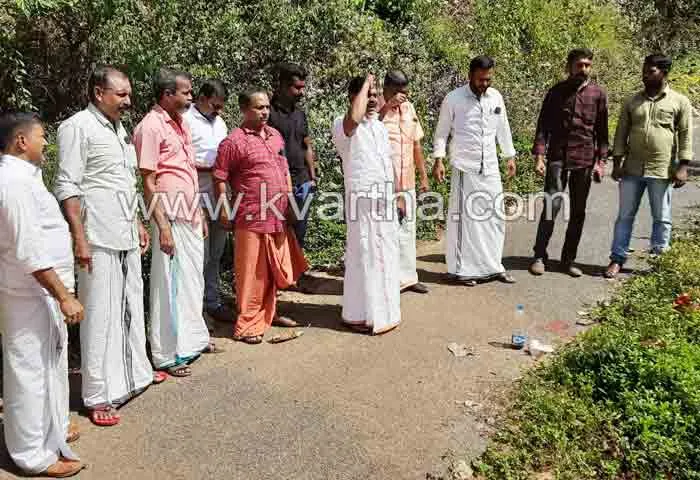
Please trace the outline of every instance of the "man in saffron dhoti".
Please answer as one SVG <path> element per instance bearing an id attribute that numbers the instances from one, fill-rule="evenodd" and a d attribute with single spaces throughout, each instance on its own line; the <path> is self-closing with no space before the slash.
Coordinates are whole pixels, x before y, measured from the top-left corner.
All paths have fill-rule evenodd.
<path id="1" fill-rule="evenodd" d="M 471 61 L 468 85 L 455 89 L 447 95 L 442 104 L 434 139 L 434 158 L 433 176 L 440 182 L 444 181 L 445 173 L 443 159 L 446 155 L 447 143 L 450 137 L 450 162 L 452 167 L 451 186 L 447 224 L 446 255 L 448 272 L 455 281 L 466 286 L 473 286 L 480 281 L 498 279 L 506 283 L 514 283 L 515 279 L 502 266 L 502 256 L 505 232 L 502 187 L 497 150 L 497 143 L 500 148 L 502 157 L 507 158 L 507 173 L 510 178 L 516 174 L 515 153 L 504 101 L 500 93 L 491 86 L 495 63 L 490 57 L 478 56 Z"/>
<path id="2" fill-rule="evenodd" d="M 150 325 L 149 334 L 153 363 L 157 370 L 166 370 L 173 376 L 191 376 L 189 364 L 201 354 L 213 348 L 203 314 L 204 279 L 203 275 L 204 255 L 204 240 L 207 235 L 207 224 L 200 210 L 198 194 L 198 180 L 191 131 L 181 115 L 190 107 L 192 99 L 191 76 L 184 72 L 161 68 L 155 82 L 156 104 L 134 130 L 134 139 L 139 165 L 144 181 L 144 191 L 147 203 L 155 208 L 151 220 L 154 225 L 150 283 Z"/>
<path id="3" fill-rule="evenodd" d="M 136 152 L 120 119 L 122 113 L 130 108 L 131 85 L 128 79 L 122 72 L 104 65 L 93 70 L 88 82 L 90 102 L 87 108 L 64 121 L 59 128 L 57 137 L 59 168 L 55 183 L 55 194 L 62 207 L 71 230 L 76 259 L 79 266 L 78 295 L 86 310 L 86 319 L 80 326 L 82 397 L 92 422 L 100 426 L 114 426 L 121 420 L 116 408 L 154 382 L 154 373 L 146 352 L 146 338 L 143 307 L 143 283 L 141 273 L 141 257 L 149 245 L 149 236 L 135 213 L 124 206 L 134 204 L 136 193 Z M 160 372 L 156 381 L 162 381 L 166 375 Z"/>
<path id="4" fill-rule="evenodd" d="M 240 94 L 238 100 L 244 121 L 220 145 L 213 173 L 218 199 L 226 194 L 226 183 L 229 183 L 235 202 L 240 201 L 235 213 L 235 228 L 225 209 L 221 213 L 221 222 L 225 229 L 234 229 L 234 263 L 239 314 L 234 329 L 234 340 L 250 344 L 260 344 L 270 325 L 297 326 L 293 320 L 277 315 L 277 291 L 292 286 L 309 267 L 292 229 L 285 220 L 290 216 L 290 196 L 293 190 L 287 160 L 284 154 L 284 140 L 279 132 L 267 124 L 270 113 L 270 102 L 266 93 L 258 90 Z"/>
<path id="5" fill-rule="evenodd" d="M 76 474 L 85 467 L 67 445 L 79 436 L 77 430 L 70 431 L 66 323 L 75 324 L 83 319 L 83 307 L 72 294 L 75 280 L 70 233 L 56 201 L 43 184 L 41 166 L 44 161 L 45 133 L 40 121 L 33 114 L 8 114 L 0 117 L 0 149 L 4 154 L 0 159 L 0 317 L 2 325 L 2 340 L 4 403 L 4 433 L 6 446 L 13 461 L 25 474 L 52 477 L 68 477 Z"/>
<path id="6" fill-rule="evenodd" d="M 349 87 L 350 106 L 346 114 L 335 119 L 332 129 L 333 142 L 342 161 L 345 187 L 345 211 L 347 230 L 342 316 L 344 323 L 354 330 L 368 333 L 379 334 L 394 329 L 400 322 L 400 284 L 398 226 L 393 199 L 394 193 L 394 173 L 388 131 L 377 115 L 378 99 L 374 76 L 370 74 L 366 78 L 358 77 L 351 80 Z"/>

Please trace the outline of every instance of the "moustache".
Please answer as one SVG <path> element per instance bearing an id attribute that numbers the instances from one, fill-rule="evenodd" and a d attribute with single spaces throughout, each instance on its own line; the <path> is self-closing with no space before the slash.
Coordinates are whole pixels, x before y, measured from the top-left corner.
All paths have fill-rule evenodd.
<path id="1" fill-rule="evenodd" d="M 120 105 L 119 107 L 119 111 L 122 112 L 128 111 L 132 109 L 133 108 L 132 105 L 128 104 L 130 105 Z"/>

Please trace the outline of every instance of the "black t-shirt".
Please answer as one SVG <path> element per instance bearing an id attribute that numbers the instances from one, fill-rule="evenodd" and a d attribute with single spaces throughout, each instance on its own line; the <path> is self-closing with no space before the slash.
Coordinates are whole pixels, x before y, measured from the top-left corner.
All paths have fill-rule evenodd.
<path id="1" fill-rule="evenodd" d="M 307 147 L 304 142 L 304 138 L 309 136 L 307 120 L 305 112 L 299 109 L 295 109 L 288 111 L 276 98 L 272 98 L 270 116 L 268 121 L 269 125 L 278 130 L 284 139 L 285 143 L 285 151 L 293 184 L 298 186 L 310 180 L 309 170 L 306 164 L 305 157 Z"/>

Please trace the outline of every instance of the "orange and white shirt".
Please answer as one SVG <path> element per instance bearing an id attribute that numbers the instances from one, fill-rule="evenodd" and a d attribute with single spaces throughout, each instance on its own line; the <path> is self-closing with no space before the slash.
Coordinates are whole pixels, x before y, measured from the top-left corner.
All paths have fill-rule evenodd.
<path id="1" fill-rule="evenodd" d="M 414 148 L 415 142 L 421 141 L 424 136 L 424 132 L 413 104 L 406 100 L 399 108 L 389 110 L 383 118 L 383 122 L 389 134 L 389 141 L 391 149 L 391 155 L 393 166 L 396 191 L 406 191 L 415 190 L 415 167 Z"/>

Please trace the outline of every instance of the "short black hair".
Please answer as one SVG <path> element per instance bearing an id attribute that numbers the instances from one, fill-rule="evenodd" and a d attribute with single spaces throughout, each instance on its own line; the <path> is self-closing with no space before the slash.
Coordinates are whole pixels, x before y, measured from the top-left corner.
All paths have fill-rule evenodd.
<path id="1" fill-rule="evenodd" d="M 257 89 L 253 88 L 239 93 L 238 98 L 238 104 L 241 110 L 243 110 L 249 107 L 252 101 L 252 97 L 257 94 L 263 94 L 267 95 L 266 91 L 261 89 Z"/>
<path id="2" fill-rule="evenodd" d="M 660 53 L 656 53 L 647 56 L 644 60 L 645 65 L 653 66 L 664 72 L 665 75 L 668 75 L 671 70 L 672 64 L 672 59 L 668 56 L 664 54 Z"/>
<path id="3" fill-rule="evenodd" d="M 277 76 L 278 84 L 283 87 L 288 87 L 294 82 L 294 78 L 301 80 L 306 80 L 307 74 L 306 70 L 299 65 L 293 63 L 281 62 L 276 65 Z"/>
<path id="4" fill-rule="evenodd" d="M 36 124 L 41 124 L 41 121 L 36 113 L 20 112 L 18 113 L 7 113 L 0 116 L 0 151 L 6 150 L 8 146 L 15 138 L 19 132 L 27 128 Z"/>
<path id="5" fill-rule="evenodd" d="M 385 76 L 384 81 L 384 87 L 389 87 L 400 88 L 408 86 L 409 80 L 407 76 L 403 71 L 398 69 L 390 70 Z"/>
<path id="6" fill-rule="evenodd" d="M 590 60 L 593 60 L 594 54 L 592 50 L 587 48 L 576 48 L 569 51 L 567 58 L 567 65 L 570 66 L 578 60 L 582 58 Z"/>
<path id="7" fill-rule="evenodd" d="M 228 91 L 226 86 L 221 80 L 215 79 L 206 79 L 202 84 L 199 90 L 198 97 L 210 98 L 215 97 L 222 97 L 225 101 L 228 97 Z"/>
<path id="8" fill-rule="evenodd" d="M 359 76 L 354 76 L 348 84 L 348 95 L 353 96 L 359 94 L 363 87 L 365 82 L 365 77 Z"/>
<path id="9" fill-rule="evenodd" d="M 185 78 L 191 81 L 192 77 L 190 73 L 179 70 L 168 68 L 160 68 L 155 76 L 153 85 L 155 98 L 159 102 L 167 91 L 174 92 L 177 87 L 177 78 Z"/>
<path id="10" fill-rule="evenodd" d="M 109 86 L 112 76 L 119 76 L 123 78 L 128 78 L 126 74 L 116 68 L 109 65 L 97 65 L 88 78 L 88 97 L 91 102 L 95 102 L 95 87 L 106 88 Z"/>
<path id="11" fill-rule="evenodd" d="M 472 74 L 477 70 L 489 70 L 495 67 L 495 62 L 493 58 L 485 55 L 482 55 L 475 57 L 471 60 L 469 69 L 469 73 Z"/>

